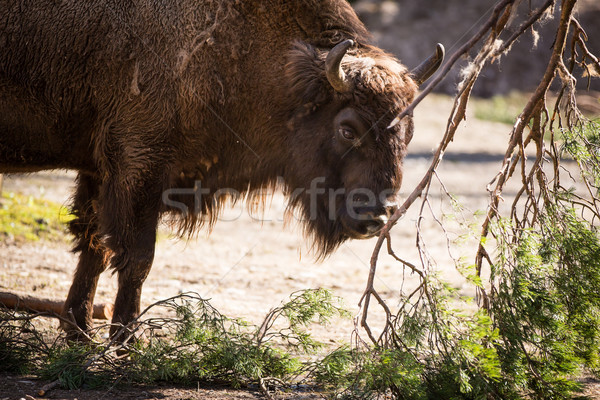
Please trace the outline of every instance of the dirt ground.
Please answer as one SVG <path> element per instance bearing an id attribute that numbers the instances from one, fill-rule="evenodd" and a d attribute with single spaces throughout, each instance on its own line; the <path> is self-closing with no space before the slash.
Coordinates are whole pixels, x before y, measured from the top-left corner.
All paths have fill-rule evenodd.
<path id="1" fill-rule="evenodd" d="M 226 315 L 241 317 L 255 324 L 260 323 L 265 314 L 295 291 L 320 287 L 328 288 L 344 299 L 346 307 L 355 315 L 358 311 L 357 304 L 364 290 L 375 239 L 347 242 L 337 252 L 322 262 L 316 262 L 303 238 L 299 227 L 283 223 L 284 197 L 276 193 L 263 215 L 253 215 L 240 205 L 226 211 L 209 236 L 205 231 L 197 238 L 178 240 L 168 237 L 168 231 L 158 243 L 154 266 L 145 284 L 142 298 L 143 306 L 186 291 L 193 291 L 211 300 L 211 304 Z M 485 210 L 487 203 L 486 186 L 498 171 L 511 126 L 477 120 L 471 115 L 463 124 L 439 171 L 439 175 L 445 186 L 467 209 L 466 216 L 477 210 Z M 0 290 L 61 299 L 66 296 L 76 262 L 68 243 L 29 242 L 17 244 L 5 241 L 0 244 Z M 433 150 L 441 138 L 451 106 L 451 100 L 443 96 L 430 96 L 416 111 L 416 133 L 404 165 L 405 177 L 402 193 L 405 197 L 418 183 L 429 164 Z M 46 398 L 83 399 L 249 399 L 262 397 L 259 392 L 218 388 L 136 387 L 125 390 L 102 392 L 52 390 Z M 461 233 L 449 222 L 447 236 L 431 215 L 423 223 L 424 240 L 443 277 L 464 295 L 473 296 L 474 291 L 455 270 L 451 257 L 474 256 L 467 248 L 453 247 L 449 253 L 448 242 Z M 73 173 L 59 171 L 6 177 L 3 191 L 15 191 L 48 198 L 66 205 L 73 185 Z M 400 292 L 407 293 L 417 280 L 383 252 L 378 267 L 376 287 L 392 309 L 398 305 Z M 415 222 L 419 206 L 417 202 L 391 233 L 396 254 L 419 265 L 415 244 Z M 26 377 L 0 376 L 0 400 L 34 397 L 42 383 Z M 316 336 L 334 342 L 349 342 L 354 325 L 353 320 L 342 320 L 315 331 Z M 96 298 L 96 302 L 112 302 L 117 287 L 115 277 L 106 272 L 101 279 Z M 453 212 L 437 186 L 432 190 L 431 207 L 437 218 L 443 218 L 443 214 Z M 373 307 L 370 320 L 375 331 L 381 318 L 380 311 Z M 319 398 L 318 394 L 292 393 L 281 398 Z M 508 198 L 514 193 L 509 187 L 504 196 Z"/>

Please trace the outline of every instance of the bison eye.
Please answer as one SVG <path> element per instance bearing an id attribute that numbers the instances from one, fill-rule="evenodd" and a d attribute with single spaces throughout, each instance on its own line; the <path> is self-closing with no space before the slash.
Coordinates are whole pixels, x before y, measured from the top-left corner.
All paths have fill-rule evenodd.
<path id="1" fill-rule="evenodd" d="M 339 129 L 339 133 L 345 140 L 353 142 L 356 140 L 356 136 L 353 130 L 349 128 L 345 127 L 340 127 Z"/>

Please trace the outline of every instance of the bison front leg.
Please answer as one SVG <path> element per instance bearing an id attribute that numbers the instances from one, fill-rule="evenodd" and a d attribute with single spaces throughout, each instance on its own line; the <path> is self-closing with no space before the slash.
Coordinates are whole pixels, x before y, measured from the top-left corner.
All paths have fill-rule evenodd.
<path id="1" fill-rule="evenodd" d="M 154 225 L 153 227 L 147 226 L 141 229 L 136 229 L 140 236 L 135 242 L 130 244 L 122 253 L 113 260 L 113 264 L 118 270 L 118 292 L 115 300 L 114 311 L 110 333 L 112 337 L 122 332 L 124 333 L 123 340 L 129 332 L 121 329 L 139 316 L 141 300 L 142 286 L 147 277 L 153 262 L 156 237 L 156 223 L 158 219 L 158 210 L 151 215 L 147 212 L 142 218 L 152 218 Z"/>
<path id="2" fill-rule="evenodd" d="M 168 168 L 157 162 L 150 162 L 140 169 L 139 164 L 135 164 L 136 169 L 119 168 L 102 186 L 101 195 L 100 226 L 107 245 L 111 252 L 111 267 L 118 272 L 118 290 L 114 306 L 113 321 L 110 332 L 112 336 L 123 333 L 119 340 L 125 340 L 128 332 L 122 328 L 130 323 L 139 315 L 142 286 L 151 268 L 154 256 L 157 228 L 163 188 L 168 178 Z"/>
<path id="3" fill-rule="evenodd" d="M 80 257 L 62 314 L 64 320 L 61 325 L 71 339 L 82 339 L 81 331 L 88 331 L 92 326 L 92 317 L 93 303 L 99 276 L 106 268 L 104 252 L 100 243 L 98 232 L 98 222 L 95 210 L 99 192 L 99 184 L 92 176 L 80 174 L 77 179 L 77 187 L 73 202 L 72 213 L 76 216 L 70 223 L 70 231 L 75 237 L 74 252 L 80 252 Z"/>

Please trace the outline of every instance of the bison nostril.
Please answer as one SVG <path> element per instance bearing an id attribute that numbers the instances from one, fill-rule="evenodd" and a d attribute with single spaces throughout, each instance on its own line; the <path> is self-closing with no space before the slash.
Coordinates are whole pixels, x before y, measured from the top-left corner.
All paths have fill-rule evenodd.
<path id="1" fill-rule="evenodd" d="M 358 207 L 354 208 L 354 212 L 356 216 L 356 219 L 363 220 L 371 220 L 384 219 L 386 223 L 387 221 L 393 214 L 398 207 L 382 207 L 384 206 L 374 207 L 366 206 L 364 207 Z"/>
<path id="2" fill-rule="evenodd" d="M 356 215 L 356 219 L 363 220 L 372 220 L 377 218 L 381 213 L 373 207 L 355 207 L 354 211 Z"/>
<path id="3" fill-rule="evenodd" d="M 370 204 L 373 205 L 374 201 L 375 200 L 371 198 L 367 195 L 363 193 L 356 193 L 352 195 L 351 200 L 354 204 L 359 205 L 365 206 Z"/>

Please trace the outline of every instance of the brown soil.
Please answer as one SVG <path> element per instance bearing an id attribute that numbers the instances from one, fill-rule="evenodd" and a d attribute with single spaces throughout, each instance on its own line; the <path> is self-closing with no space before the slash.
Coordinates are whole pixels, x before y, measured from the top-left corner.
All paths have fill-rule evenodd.
<path id="1" fill-rule="evenodd" d="M 320 287 L 328 288 L 345 300 L 346 307 L 355 315 L 358 311 L 357 304 L 363 292 L 369 268 L 369 263 L 375 240 L 353 241 L 343 245 L 336 253 L 322 262 L 315 262 L 297 226 L 283 226 L 284 198 L 279 194 L 275 194 L 268 209 L 259 217 L 238 206 L 227 211 L 209 236 L 205 231 L 198 238 L 185 241 L 166 238 L 159 240 L 154 266 L 144 286 L 143 306 L 185 291 L 196 291 L 225 315 L 241 317 L 255 324 L 260 323 L 265 314 L 295 291 Z M 468 208 L 467 217 L 475 210 L 484 210 L 487 204 L 486 185 L 497 173 L 511 126 L 480 121 L 470 116 L 463 125 L 438 174 L 448 190 Z M 17 244 L 5 241 L 0 244 L 0 291 L 20 292 L 42 297 L 65 298 L 77 259 L 69 252 L 69 243 L 30 242 Z M 404 166 L 405 176 L 403 195 L 407 195 L 422 177 L 444 129 L 451 104 L 448 97 L 431 96 L 416 111 L 417 131 Z M 51 390 L 46 398 L 85 399 L 249 399 L 261 397 L 258 391 L 216 388 L 190 388 L 143 386 L 107 391 L 75 391 Z M 455 270 L 452 259 L 464 255 L 473 258 L 472 246 L 455 246 L 449 251 L 448 242 L 461 233 L 449 218 L 445 220 L 448 237 L 431 215 L 423 223 L 424 240 L 443 277 L 464 295 L 473 296 L 474 291 Z M 73 182 L 73 173 L 53 172 L 22 176 L 6 176 L 4 190 L 40 195 L 59 202 L 67 202 Z M 400 292 L 407 293 L 417 280 L 395 261 L 382 253 L 378 267 L 376 287 L 392 309 L 398 305 Z M 415 245 L 415 223 L 419 204 L 415 204 L 406 216 L 392 231 L 392 240 L 396 253 L 404 259 L 420 264 Z M 26 377 L 0 376 L 0 400 L 34 397 L 42 383 Z M 315 330 L 315 336 L 333 342 L 349 342 L 354 325 L 353 320 L 341 320 Z M 102 277 L 97 294 L 97 302 L 112 302 L 116 289 L 115 277 L 107 273 Z M 431 207 L 438 219 L 452 211 L 437 185 L 431 192 Z M 374 307 L 369 320 L 375 332 L 381 321 L 381 311 Z M 281 394 L 282 398 L 320 398 L 319 394 L 295 393 Z M 504 195 L 509 198 L 514 189 L 509 187 Z M 48 324 L 58 325 L 55 321 L 49 320 Z"/>

